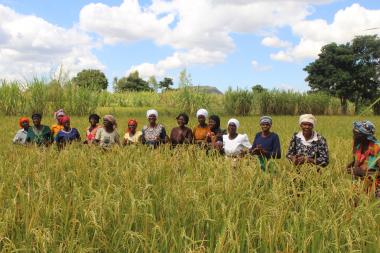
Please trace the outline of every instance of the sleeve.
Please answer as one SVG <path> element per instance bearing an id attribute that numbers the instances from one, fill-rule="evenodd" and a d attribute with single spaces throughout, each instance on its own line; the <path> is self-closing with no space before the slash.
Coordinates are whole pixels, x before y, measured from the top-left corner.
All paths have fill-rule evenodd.
<path id="1" fill-rule="evenodd" d="M 166 141 L 166 130 L 164 126 L 162 126 L 162 129 L 160 135 L 160 139 L 164 144 Z"/>
<path id="2" fill-rule="evenodd" d="M 274 136 L 273 143 L 273 149 L 270 154 L 271 157 L 276 159 L 280 159 L 281 157 L 281 147 L 279 137 L 277 134 Z"/>
<path id="3" fill-rule="evenodd" d="M 290 142 L 288 150 L 286 156 L 287 159 L 292 159 L 290 158 L 296 154 L 296 137 L 294 134 Z"/>
<path id="4" fill-rule="evenodd" d="M 257 144 L 258 134 L 256 134 L 254 141 L 252 144 L 252 148 L 255 148 L 256 147 L 258 143 Z"/>
<path id="5" fill-rule="evenodd" d="M 327 143 L 324 137 L 321 136 L 318 145 L 318 150 L 316 160 L 316 165 L 319 165 L 323 167 L 327 166 L 329 164 L 329 160 L 328 147 Z"/>
<path id="6" fill-rule="evenodd" d="M 100 128 L 96 131 L 95 140 L 100 141 L 101 137 L 102 128 L 101 130 Z"/>
<path id="7" fill-rule="evenodd" d="M 141 140 L 142 144 L 145 144 L 146 140 L 145 139 L 145 127 L 142 128 Z"/>
<path id="8" fill-rule="evenodd" d="M 17 132 L 13 139 L 13 144 L 16 144 L 18 142 L 19 136 L 19 132 Z"/>
<path id="9" fill-rule="evenodd" d="M 113 130 L 116 131 L 115 134 L 115 143 L 120 144 L 120 136 L 117 130 Z"/>
<path id="10" fill-rule="evenodd" d="M 59 143 L 61 140 L 61 132 L 58 132 L 56 136 L 54 137 L 53 138 L 55 142 Z"/>
<path id="11" fill-rule="evenodd" d="M 53 142 L 54 140 L 53 132 L 51 130 L 47 125 L 46 128 L 46 132 L 45 139 L 48 141 Z"/>
<path id="12" fill-rule="evenodd" d="M 247 134 L 244 134 L 242 139 L 242 143 L 241 143 L 244 147 L 249 148 L 251 147 L 251 143 L 249 141 Z"/>
<path id="13" fill-rule="evenodd" d="M 76 139 L 79 140 L 81 139 L 80 133 L 79 133 L 78 129 L 75 128 L 76 134 Z"/>

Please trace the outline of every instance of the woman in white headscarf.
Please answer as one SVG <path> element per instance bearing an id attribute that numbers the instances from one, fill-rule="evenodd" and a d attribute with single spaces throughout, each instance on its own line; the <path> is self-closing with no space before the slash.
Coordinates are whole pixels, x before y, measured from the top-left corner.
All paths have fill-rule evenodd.
<path id="1" fill-rule="evenodd" d="M 320 165 L 318 166 L 324 167 L 328 165 L 329 161 L 328 147 L 325 138 L 319 134 L 314 130 L 316 123 L 315 117 L 311 114 L 305 114 L 300 116 L 299 120 L 299 124 L 301 129 L 299 132 L 294 134 L 290 142 L 290 145 L 286 156 L 294 165 L 311 164 Z"/>
<path id="2" fill-rule="evenodd" d="M 198 121 L 199 124 L 193 129 L 194 143 L 196 143 L 202 145 L 206 145 L 207 136 L 210 132 L 210 129 L 207 123 L 206 124 L 206 120 L 208 117 L 208 111 L 204 109 L 199 109 L 196 114 Z"/>
<path id="3" fill-rule="evenodd" d="M 250 143 L 247 135 L 245 134 L 239 134 L 237 130 L 240 126 L 239 120 L 235 119 L 230 119 L 228 122 L 227 126 L 228 134 L 224 135 L 223 136 L 223 143 L 222 154 L 223 152 L 226 156 L 233 157 L 238 157 L 244 155 L 249 148 L 251 147 L 251 143 Z"/>
<path id="4" fill-rule="evenodd" d="M 146 116 L 148 120 L 149 124 L 150 125 L 145 125 L 142 130 L 142 143 L 153 147 L 157 147 L 162 143 L 166 143 L 167 139 L 166 131 L 164 126 L 161 124 L 157 123 L 158 113 L 156 110 L 152 109 L 148 110 Z"/>

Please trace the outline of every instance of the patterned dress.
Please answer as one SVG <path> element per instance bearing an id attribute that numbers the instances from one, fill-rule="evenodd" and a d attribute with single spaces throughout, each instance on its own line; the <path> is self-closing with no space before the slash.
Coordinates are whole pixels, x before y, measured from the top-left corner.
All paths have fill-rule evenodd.
<path id="1" fill-rule="evenodd" d="M 154 127 L 148 126 L 144 126 L 142 130 L 142 140 L 143 144 L 149 145 L 155 147 L 156 147 L 161 143 L 165 143 L 166 137 L 166 131 L 164 126 L 160 124 L 158 124 Z"/>
<path id="2" fill-rule="evenodd" d="M 328 165 L 329 163 L 328 145 L 324 137 L 315 132 L 313 134 L 312 138 L 306 141 L 301 132 L 294 134 L 290 142 L 290 145 L 286 157 L 289 159 L 296 155 L 303 155 L 309 158 L 315 159 L 316 165 L 324 167 Z"/>

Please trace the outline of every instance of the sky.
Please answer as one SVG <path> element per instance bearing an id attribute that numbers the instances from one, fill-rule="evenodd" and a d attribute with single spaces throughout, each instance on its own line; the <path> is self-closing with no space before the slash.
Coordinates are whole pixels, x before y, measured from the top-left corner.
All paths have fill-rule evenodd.
<path id="1" fill-rule="evenodd" d="M 112 83 L 114 77 L 123 77 L 136 70 L 146 79 L 154 74 L 158 81 L 166 77 L 171 77 L 177 86 L 180 71 L 186 68 L 194 85 L 210 85 L 224 91 L 229 87 L 249 88 L 258 83 L 269 89 L 289 89 L 299 91 L 308 91 L 308 84 L 304 81 L 307 75 L 302 69 L 317 57 L 322 46 L 331 42 L 344 43 L 351 41 L 356 35 L 376 34 L 380 35 L 380 0 L 353 1 L 349 0 L 178 0 L 123 0 L 68 0 L 64 1 L 42 0 L 0 0 L 0 79 L 25 81 L 35 78 L 57 78 L 60 68 L 70 78 L 83 69 L 101 69 Z"/>

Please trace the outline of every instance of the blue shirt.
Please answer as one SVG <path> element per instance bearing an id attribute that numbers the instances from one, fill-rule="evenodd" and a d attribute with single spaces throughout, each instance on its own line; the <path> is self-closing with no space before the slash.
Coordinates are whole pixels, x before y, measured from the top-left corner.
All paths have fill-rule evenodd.
<path id="1" fill-rule="evenodd" d="M 275 133 L 271 133 L 266 137 L 262 137 L 262 133 L 260 132 L 256 134 L 252 147 L 252 149 L 256 148 L 258 145 L 266 151 L 269 152 L 264 156 L 268 159 L 272 158 L 279 159 L 281 158 L 281 148 L 279 138 L 277 134 Z"/>
<path id="2" fill-rule="evenodd" d="M 55 141 L 58 143 L 66 142 L 70 142 L 74 140 L 80 140 L 80 135 L 77 129 L 75 128 L 70 128 L 72 129 L 68 132 L 67 132 L 63 130 L 59 131 L 55 138 Z"/>

